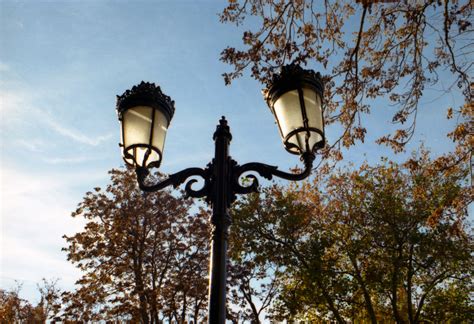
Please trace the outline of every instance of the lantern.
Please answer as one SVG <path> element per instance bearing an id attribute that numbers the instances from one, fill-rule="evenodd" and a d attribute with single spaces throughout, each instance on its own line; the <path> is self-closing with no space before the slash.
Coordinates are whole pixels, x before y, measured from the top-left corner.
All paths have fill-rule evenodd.
<path id="1" fill-rule="evenodd" d="M 130 90 L 125 91 L 121 96 L 117 96 L 117 110 L 121 126 L 121 144 L 124 161 L 128 164 L 137 167 L 144 167 L 146 168 L 159 167 L 162 159 L 166 133 L 172 118 L 175 110 L 174 103 L 169 96 L 164 95 L 158 85 L 141 81 L 139 85 L 135 86 Z"/>
<path id="2" fill-rule="evenodd" d="M 295 64 L 291 64 L 283 67 L 280 74 L 275 75 L 265 94 L 267 103 L 275 117 L 285 147 L 287 151 L 293 154 L 303 155 L 305 153 L 313 154 L 315 150 L 324 147 L 325 143 L 323 113 L 322 106 L 323 90 L 323 86 L 320 74 L 310 70 L 305 70 Z"/>

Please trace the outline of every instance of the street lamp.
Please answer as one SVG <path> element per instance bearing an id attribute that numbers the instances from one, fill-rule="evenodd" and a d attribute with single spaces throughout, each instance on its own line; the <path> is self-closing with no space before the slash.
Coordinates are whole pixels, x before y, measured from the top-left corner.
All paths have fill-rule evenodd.
<path id="1" fill-rule="evenodd" d="M 275 117 L 286 150 L 291 153 L 300 155 L 305 167 L 301 173 L 289 173 L 281 171 L 275 166 L 254 162 L 240 165 L 229 156 L 229 145 L 232 137 L 225 116 L 220 120 L 213 137 L 215 144 L 215 158 L 204 168 L 189 168 L 171 175 L 160 183 L 150 184 L 146 181 L 150 168 L 159 167 L 163 156 L 164 142 L 167 130 L 174 113 L 174 102 L 153 84 L 143 82 L 117 97 L 117 110 L 121 124 L 122 150 L 124 161 L 135 168 L 140 189 L 149 192 L 160 190 L 171 185 L 176 187 L 186 182 L 185 191 L 188 196 L 198 198 L 203 196 L 212 207 L 212 242 L 210 266 L 209 303 L 209 324 L 225 323 L 227 244 L 228 246 L 228 229 L 231 223 L 229 208 L 236 198 L 236 194 L 246 194 L 258 191 L 258 179 L 253 175 L 247 175 L 248 185 L 243 186 L 239 180 L 246 172 L 255 172 L 269 180 L 274 176 L 294 181 L 306 178 L 311 172 L 316 150 L 324 147 L 325 142 L 322 106 L 323 88 L 320 74 L 310 70 L 305 70 L 294 64 L 282 67 L 281 73 L 275 76 L 264 95 L 268 105 Z M 189 177 L 201 176 L 205 183 L 198 191 L 191 186 L 198 181 Z"/>

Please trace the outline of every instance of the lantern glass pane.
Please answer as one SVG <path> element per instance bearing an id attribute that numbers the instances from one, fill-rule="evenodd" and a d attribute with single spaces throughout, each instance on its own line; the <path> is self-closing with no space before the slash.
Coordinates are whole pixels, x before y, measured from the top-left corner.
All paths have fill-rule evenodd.
<path id="1" fill-rule="evenodd" d="M 303 88 L 303 93 L 306 111 L 306 113 L 308 120 L 309 127 L 318 129 L 322 131 L 323 127 L 322 116 L 322 111 L 321 98 L 313 89 Z"/>
<path id="2" fill-rule="evenodd" d="M 153 127 L 154 127 L 153 131 L 152 142 L 151 144 L 161 152 L 163 152 L 164 143 L 168 126 L 168 120 L 163 113 L 159 110 L 155 110 L 154 123 Z"/>
<path id="3" fill-rule="evenodd" d="M 316 145 L 323 140 L 322 136 L 313 129 L 323 131 L 322 106 L 321 99 L 317 92 L 309 88 L 302 88 L 304 104 L 305 103 L 306 116 L 308 120 L 308 128 L 305 128 L 302 110 L 297 90 L 289 91 L 278 98 L 274 105 L 275 114 L 279 124 L 282 138 L 285 139 L 292 131 L 299 130 L 291 135 L 287 140 L 286 149 L 295 154 L 300 154 L 308 150 L 312 151 Z"/>
<path id="4" fill-rule="evenodd" d="M 126 149 L 128 146 L 140 144 L 143 145 L 148 145 L 150 140 L 151 127 L 152 121 L 152 114 L 153 108 L 145 106 L 138 106 L 126 110 L 123 114 L 123 144 Z"/>
<path id="5" fill-rule="evenodd" d="M 303 126 L 303 120 L 301 111 L 299 98 L 297 90 L 293 90 L 283 94 L 283 95 L 278 98 L 274 104 L 274 112 L 279 124 L 282 138 L 285 138 L 290 132 Z"/>

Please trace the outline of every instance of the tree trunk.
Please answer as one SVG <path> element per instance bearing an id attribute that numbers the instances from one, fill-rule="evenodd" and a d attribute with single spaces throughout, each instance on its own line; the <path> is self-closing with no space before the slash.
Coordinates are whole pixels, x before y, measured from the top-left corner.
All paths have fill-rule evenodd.
<path id="1" fill-rule="evenodd" d="M 195 298 L 194 308 L 194 312 L 193 316 L 194 324 L 196 324 L 198 323 L 200 307 L 200 303 L 198 302 L 198 298 L 196 297 L 195 296 L 196 300 Z"/>
<path id="2" fill-rule="evenodd" d="M 400 316 L 398 309 L 398 295 L 397 293 L 399 277 L 398 275 L 400 270 L 400 264 L 402 253 L 402 247 L 400 246 L 398 250 L 398 255 L 394 261 L 394 265 L 391 282 L 391 297 L 392 295 L 391 302 L 392 310 L 394 318 L 397 324 L 400 324 L 404 322 Z"/>
<path id="3" fill-rule="evenodd" d="M 183 323 L 184 324 L 186 319 L 187 303 L 186 294 L 187 293 L 183 292 L 183 303 L 181 315 L 181 323 Z"/>
<path id="4" fill-rule="evenodd" d="M 249 292 L 251 289 L 249 285 L 249 281 L 246 280 L 246 278 L 242 278 L 242 283 L 239 288 L 247 301 L 251 308 L 253 318 L 252 323 L 260 324 L 258 311 L 255 305 L 252 300 L 252 296 Z"/>
<path id="5" fill-rule="evenodd" d="M 410 246 L 409 254 L 409 258 L 407 276 L 407 286 L 406 290 L 407 296 L 407 304 L 409 323 L 414 324 L 415 322 L 413 315 L 412 294 L 412 289 L 413 267 L 413 251 L 414 247 L 412 243 Z"/>
<path id="6" fill-rule="evenodd" d="M 361 288 L 363 292 L 364 299 L 366 306 L 366 308 L 369 314 L 370 319 L 373 324 L 377 324 L 377 320 L 375 312 L 372 304 L 370 295 L 368 290 L 366 284 L 361 275 L 360 270 L 357 264 L 357 260 L 355 260 L 354 256 L 350 255 L 349 258 L 353 267 L 355 271 L 355 277 Z"/>
<path id="7" fill-rule="evenodd" d="M 343 319 L 339 313 L 339 312 L 335 306 L 333 301 L 330 297 L 326 290 L 324 288 L 323 293 L 323 295 L 327 301 L 329 309 L 331 310 L 336 318 L 337 322 L 340 324 L 344 324 L 346 323 Z"/>
<path id="8" fill-rule="evenodd" d="M 135 288 L 138 295 L 139 301 L 139 311 L 142 324 L 149 324 L 149 319 L 147 311 L 147 305 L 146 298 L 144 290 L 144 286 L 142 278 L 142 246 L 138 246 L 139 242 L 138 241 L 137 235 L 134 235 L 133 245 L 132 250 L 133 256 L 133 268 L 135 283 Z"/>

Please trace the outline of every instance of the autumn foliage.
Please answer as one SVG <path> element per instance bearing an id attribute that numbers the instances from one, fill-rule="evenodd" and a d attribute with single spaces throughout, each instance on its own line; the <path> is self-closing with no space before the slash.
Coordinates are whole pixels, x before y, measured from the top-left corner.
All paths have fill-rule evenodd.
<path id="1" fill-rule="evenodd" d="M 236 206 L 234 212 L 234 236 L 249 260 L 258 265 L 266 264 L 275 270 L 278 293 L 269 313 L 274 320 L 304 320 L 312 323 L 379 322 L 413 323 L 434 322 L 468 323 L 473 320 L 474 307 L 468 293 L 472 290 L 472 254 L 474 241 L 468 221 L 467 206 L 472 202 L 473 192 L 466 180 L 466 170 L 452 169 L 449 175 L 439 173 L 426 153 L 398 165 L 385 160 L 378 166 L 363 165 L 357 170 L 344 169 L 331 173 L 320 172 L 313 182 L 285 187 L 275 185 L 258 194 L 242 199 Z"/>
<path id="2" fill-rule="evenodd" d="M 262 189 L 261 193 L 241 197 L 232 208 L 233 223 L 230 234 L 228 276 L 228 320 L 233 323 L 273 321 L 278 322 L 303 320 L 311 323 L 380 322 L 412 323 L 435 322 L 468 323 L 473 321 L 474 305 L 469 297 L 472 291 L 472 259 L 473 243 L 472 228 L 468 221 L 468 207 L 472 202 L 473 192 L 468 180 L 468 171 L 459 164 L 439 173 L 438 160 L 432 160 L 427 152 L 423 151 L 400 165 L 384 159 L 376 166 L 365 165 L 337 170 L 324 167 L 309 181 L 285 186 L 276 184 Z M 111 183 L 104 189 L 96 188 L 87 194 L 72 216 L 84 218 L 87 222 L 83 231 L 65 237 L 67 244 L 65 250 L 70 261 L 82 270 L 82 276 L 76 283 L 76 290 L 61 294 L 53 282 L 45 281 L 40 287 L 41 301 L 36 307 L 20 298 L 17 291 L 0 291 L 1 304 L 0 318 L 7 322 L 34 319 L 40 322 L 57 319 L 67 323 L 107 321 L 126 321 L 146 323 L 206 322 L 209 248 L 208 211 L 193 205 L 179 192 L 162 191 L 149 194 L 139 191 L 133 170 L 111 170 Z"/>
<path id="3" fill-rule="evenodd" d="M 0 289 L 0 323 L 46 323 L 47 320 L 58 320 L 61 307 L 61 293 L 57 286 L 57 280 L 50 280 L 42 279 L 41 283 L 37 285 L 38 291 L 40 298 L 39 302 L 33 306 L 31 302 L 20 297 L 20 293 L 22 286 L 20 283 L 10 290 Z"/>
<path id="4" fill-rule="evenodd" d="M 370 1 L 334 0 L 320 1 L 298 0 L 293 1 L 275 0 L 230 0 L 220 16 L 222 23 L 233 24 L 244 30 L 241 44 L 226 47 L 221 54 L 221 60 L 232 67 L 232 71 L 223 74 L 226 84 L 243 75 L 246 70 L 250 71 L 251 76 L 265 84 L 281 66 L 294 62 L 316 69 L 323 74 L 325 83 L 324 103 L 325 125 L 334 125 L 334 129 L 340 129 L 339 136 L 327 144 L 324 154 L 336 160 L 342 159 L 341 150 L 363 141 L 370 130 L 366 115 L 375 110 L 385 112 L 386 120 L 398 126 L 379 138 L 378 143 L 390 146 L 396 152 L 402 152 L 415 133 L 417 120 L 421 109 L 432 110 L 437 104 L 432 98 L 428 98 L 429 104 L 421 106 L 421 100 L 427 88 L 438 89 L 436 97 L 441 98 L 458 90 L 465 101 L 457 107 L 445 107 L 448 118 L 456 118 L 456 124 L 449 137 L 458 144 L 452 164 L 469 162 L 472 152 L 473 139 L 472 118 L 473 114 L 472 67 L 472 25 L 473 1 Z M 387 99 L 389 106 L 380 107 L 379 97 Z"/>
<path id="5" fill-rule="evenodd" d="M 204 211 L 192 206 L 190 200 L 184 198 L 180 192 L 172 194 L 168 191 L 145 194 L 138 187 L 133 170 L 111 170 L 111 184 L 104 190 L 97 188 L 87 193 L 72 217 L 82 217 L 88 220 L 84 230 L 70 237 L 66 236 L 68 259 L 83 271 L 83 276 L 77 283 L 76 291 L 64 294 L 65 307 L 64 319 L 80 321 L 123 320 L 145 323 L 156 323 L 164 319 L 171 321 L 182 322 L 189 318 L 197 322 L 202 322 L 206 315 L 208 259 L 209 244 L 207 226 L 207 215 Z"/>

